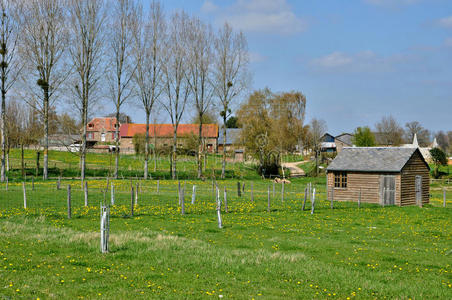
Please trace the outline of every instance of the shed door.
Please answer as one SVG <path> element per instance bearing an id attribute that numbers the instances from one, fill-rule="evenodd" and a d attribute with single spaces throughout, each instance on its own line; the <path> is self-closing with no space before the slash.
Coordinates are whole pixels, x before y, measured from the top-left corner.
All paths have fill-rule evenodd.
<path id="1" fill-rule="evenodd" d="M 395 176 L 382 176 L 381 181 L 381 196 L 382 194 L 381 200 L 383 205 L 394 205 L 395 203 Z"/>
<path id="2" fill-rule="evenodd" d="M 422 176 L 418 175 L 416 175 L 415 180 L 415 184 L 416 200 L 416 204 L 419 206 L 422 200 Z"/>

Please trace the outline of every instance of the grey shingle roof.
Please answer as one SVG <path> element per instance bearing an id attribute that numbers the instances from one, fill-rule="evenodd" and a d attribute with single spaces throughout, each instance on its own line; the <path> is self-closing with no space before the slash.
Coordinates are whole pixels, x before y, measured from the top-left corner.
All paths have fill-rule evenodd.
<path id="1" fill-rule="evenodd" d="M 344 134 L 339 135 L 334 138 L 336 139 L 343 142 L 344 143 L 351 146 L 353 145 L 352 138 L 353 140 L 353 135 L 348 133 L 344 133 Z"/>
<path id="2" fill-rule="evenodd" d="M 417 148 L 384 147 L 383 147 L 346 147 L 340 152 L 327 168 L 328 171 L 351 171 L 374 172 L 400 172 L 405 165 L 417 149 Z"/>
<path id="3" fill-rule="evenodd" d="M 239 142 L 239 140 L 242 128 L 227 128 L 226 131 L 226 145 L 230 145 L 235 144 Z M 223 133 L 223 129 L 220 128 L 219 133 L 218 142 L 219 144 L 223 144 L 224 138 Z"/>

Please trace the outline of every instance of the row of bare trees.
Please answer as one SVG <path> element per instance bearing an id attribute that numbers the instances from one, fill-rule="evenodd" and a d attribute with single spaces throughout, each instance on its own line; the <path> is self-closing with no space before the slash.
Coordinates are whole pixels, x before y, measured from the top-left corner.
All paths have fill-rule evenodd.
<path id="1" fill-rule="evenodd" d="M 0 18 L 0 64 L 2 100 L 1 109 L 2 156 L 1 179 L 5 179 L 5 141 L 7 140 L 5 126 L 6 97 L 15 97 L 31 106 L 42 115 L 44 160 L 43 171 L 44 180 L 48 178 L 49 108 L 66 104 L 78 113 L 82 130 L 80 156 L 81 180 L 85 180 L 87 125 L 89 115 L 97 101 L 103 98 L 109 99 L 114 105 L 117 121 L 127 103 L 138 102 L 144 111 L 146 118 L 146 135 L 144 163 L 144 177 L 148 179 L 148 163 L 150 152 L 149 122 L 156 103 L 166 111 L 174 130 L 172 158 L 172 177 L 176 179 L 176 163 L 177 131 L 187 106 L 194 107 L 199 118 L 198 178 L 202 176 L 202 135 L 204 114 L 216 103 L 222 109 L 220 114 L 225 124 L 232 105 L 249 83 L 247 41 L 242 33 L 236 33 L 227 23 L 217 31 L 196 17 L 190 16 L 184 12 L 175 12 L 167 18 L 159 1 L 152 1 L 146 9 L 138 0 L 120 0 L 108 2 L 101 0 L 0 0 L 2 14 Z M 119 127 L 116 123 L 115 142 L 118 150 L 120 141 Z M 115 177 L 118 177 L 119 155 L 117 150 L 115 162 Z M 225 174 L 226 151 L 223 155 L 222 178 Z"/>

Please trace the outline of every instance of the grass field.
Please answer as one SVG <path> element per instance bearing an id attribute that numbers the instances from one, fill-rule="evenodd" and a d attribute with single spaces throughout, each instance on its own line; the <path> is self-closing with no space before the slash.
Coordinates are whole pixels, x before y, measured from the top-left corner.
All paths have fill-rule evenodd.
<path id="1" fill-rule="evenodd" d="M 141 189 L 134 217 L 130 216 L 130 181 L 120 180 L 114 182 L 116 189 L 116 205 L 112 207 L 110 231 L 110 254 L 99 253 L 99 204 L 104 198 L 105 181 L 89 181 L 89 207 L 84 207 L 80 181 L 62 181 L 60 190 L 56 190 L 56 181 L 36 182 L 34 192 L 27 183 L 28 210 L 23 209 L 22 187 L 20 183 L 10 183 L 8 191 L 0 184 L 0 298 L 48 299 L 99 298 L 185 299 L 221 298 L 228 299 L 304 299 L 308 298 L 367 299 L 395 298 L 402 299 L 452 299 L 452 197 L 448 196 L 447 208 L 442 208 L 442 186 L 438 184 L 432 187 L 432 203 L 425 207 L 383 207 L 367 204 L 358 209 L 356 203 L 335 203 L 333 211 L 325 197 L 325 179 L 301 178 L 285 186 L 284 203 L 281 198 L 281 186 L 276 184 L 274 197 L 271 181 L 257 180 L 253 182 L 254 202 L 251 202 L 251 181 L 245 181 L 245 191 L 241 198 L 236 195 L 236 180 L 218 181 L 221 191 L 225 185 L 228 191 L 228 213 L 222 212 L 224 228 L 218 229 L 210 181 L 186 181 L 186 215 L 181 215 L 177 194 L 177 181 L 159 181 L 159 193 L 155 181 L 141 182 Z M 318 191 L 315 213 L 311 215 L 308 201 L 305 212 L 301 210 L 304 188 L 310 180 Z M 66 184 L 72 184 L 73 217 L 68 221 L 66 210 Z M 197 185 L 197 197 L 194 205 L 190 204 L 192 183 Z M 270 186 L 271 212 L 267 213 L 267 190 Z M 110 191 L 106 191 L 105 200 L 110 202 Z"/>

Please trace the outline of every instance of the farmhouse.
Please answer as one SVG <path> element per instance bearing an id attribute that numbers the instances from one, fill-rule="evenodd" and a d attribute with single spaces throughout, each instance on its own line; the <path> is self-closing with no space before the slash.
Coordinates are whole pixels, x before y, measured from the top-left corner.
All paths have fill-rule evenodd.
<path id="1" fill-rule="evenodd" d="M 173 146 L 173 140 L 174 130 L 172 124 L 149 124 L 149 134 L 152 144 L 157 148 Z M 133 136 L 146 133 L 146 124 L 130 124 L 122 124 L 120 130 L 121 145 L 120 146 L 122 153 L 135 153 L 133 141 Z M 190 139 L 196 139 L 199 132 L 199 124 L 179 124 L 177 131 L 178 144 L 177 147 L 181 148 L 188 147 Z M 207 152 L 215 152 L 217 147 L 218 127 L 216 124 L 203 124 L 202 134 Z"/>
<path id="2" fill-rule="evenodd" d="M 429 167 L 418 148 L 388 147 L 347 147 L 342 150 L 327 168 L 327 176 L 328 198 L 340 201 L 356 201 L 360 198 L 362 202 L 377 203 L 384 205 L 395 205 L 399 206 L 429 204 Z"/>

